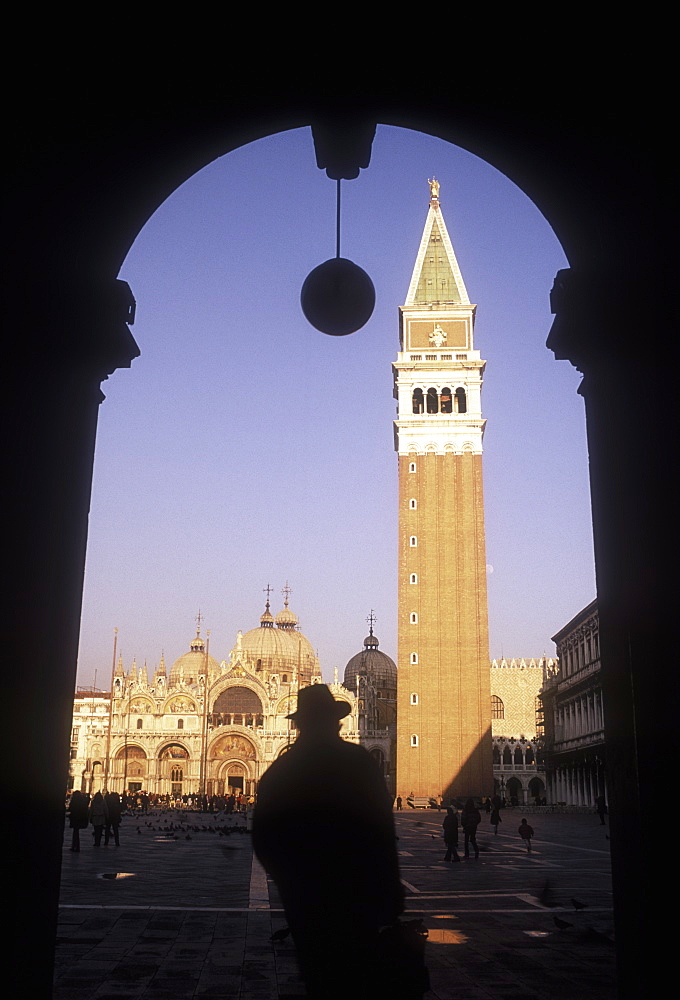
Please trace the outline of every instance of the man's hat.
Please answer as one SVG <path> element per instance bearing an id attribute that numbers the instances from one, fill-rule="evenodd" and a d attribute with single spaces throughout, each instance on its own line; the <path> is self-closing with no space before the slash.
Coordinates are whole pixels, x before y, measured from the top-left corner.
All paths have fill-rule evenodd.
<path id="1" fill-rule="evenodd" d="M 312 721 L 316 719 L 332 719 L 339 720 L 349 714 L 352 707 L 345 701 L 336 700 L 327 686 L 323 684 L 314 684 L 300 690 L 298 694 L 296 711 L 286 717 L 296 722 Z"/>

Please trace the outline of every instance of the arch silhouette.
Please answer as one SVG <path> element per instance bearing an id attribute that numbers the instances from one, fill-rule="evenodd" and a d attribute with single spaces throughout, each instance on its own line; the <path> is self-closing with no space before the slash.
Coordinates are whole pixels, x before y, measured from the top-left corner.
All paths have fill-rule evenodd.
<path id="1" fill-rule="evenodd" d="M 5 426 L 11 428 L 4 468 L 11 470 L 12 588 L 7 610 L 12 626 L 7 659 L 14 665 L 7 695 L 15 733 L 9 742 L 22 750 L 12 775 L 14 814 L 24 818 L 10 851 L 25 875 L 14 926 L 32 926 L 34 952 L 49 957 L 57 907 L 64 779 L 75 669 L 99 383 L 117 367 L 129 365 L 137 351 L 128 323 L 135 309 L 128 288 L 115 277 L 137 233 L 164 199 L 202 166 L 242 144 L 286 128 L 315 124 L 319 165 L 336 174 L 365 161 L 371 123 L 381 122 L 430 132 L 481 157 L 511 178 L 543 212 L 564 248 L 571 269 L 558 275 L 551 295 L 555 319 L 547 342 L 558 358 L 568 359 L 582 371 L 588 430 L 604 694 L 608 712 L 606 733 L 616 929 L 622 996 L 640 993 L 636 959 L 653 933 L 643 918 L 658 880 L 650 857 L 638 856 L 642 816 L 653 814 L 670 786 L 670 760 L 659 751 L 659 733 L 672 732 L 671 699 L 658 699 L 655 687 L 672 621 L 665 569 L 676 527 L 665 462 L 675 443 L 671 393 L 659 392 L 654 400 L 654 443 L 650 448 L 648 424 L 630 418 L 627 388 L 639 378 L 639 360 L 649 336 L 640 309 L 641 296 L 653 296 L 655 354 L 660 363 L 675 355 L 667 266 L 672 257 L 667 207 L 673 202 L 653 159 L 665 132 L 647 130 L 645 155 L 639 155 L 630 131 L 630 103 L 602 118 L 599 102 L 573 96 L 545 111 L 535 85 L 525 91 L 516 77 L 499 93 L 482 85 L 472 98 L 443 83 L 437 94 L 419 92 L 412 82 L 395 85 L 388 101 L 367 83 L 360 97 L 323 100 L 309 86 L 285 96 L 265 78 L 232 102 L 229 80 L 211 93 L 169 88 L 154 100 L 152 117 L 140 101 L 129 101 L 118 79 L 116 102 L 91 79 L 82 94 L 60 89 L 59 76 L 50 80 L 54 111 L 17 119 L 5 237 L 11 250 L 4 273 L 8 290 L 4 319 L 10 332 Z M 49 960 L 23 970 L 25 995 L 48 995 Z M 40 738 L 28 747 L 21 737 L 27 703 Z M 628 860 L 635 853 L 638 877 L 631 877 Z M 69 106 L 69 126 L 64 125 L 61 107 Z"/>

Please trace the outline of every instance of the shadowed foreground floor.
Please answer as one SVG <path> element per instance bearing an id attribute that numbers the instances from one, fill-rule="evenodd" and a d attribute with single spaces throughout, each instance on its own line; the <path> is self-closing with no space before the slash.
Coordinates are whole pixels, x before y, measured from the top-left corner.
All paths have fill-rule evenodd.
<path id="1" fill-rule="evenodd" d="M 286 926 L 276 891 L 252 856 L 250 837 L 239 820 L 173 812 L 164 816 L 124 817 L 120 847 L 93 848 L 89 831 L 84 832 L 80 854 L 69 852 L 70 830 L 65 837 L 54 995 L 57 1000 L 232 998 L 267 1000 L 304 996 L 290 938 L 272 942 L 272 934 Z M 422 916 L 428 928 L 427 960 L 432 986 L 426 1000 L 575 1000 L 615 1000 L 612 900 L 607 832 L 594 814 L 529 815 L 536 834 L 532 855 L 527 854 L 516 831 L 522 812 L 505 809 L 497 838 L 484 815 L 479 835 L 480 859 L 445 865 L 441 826 L 443 812 L 411 811 L 395 814 L 408 917 Z M 329 968 L 347 976 L 348 997 L 352 995 L 351 963 L 339 942 L 329 945 Z M 576 910 L 571 899 L 586 906 Z M 555 919 L 570 926 L 558 928 Z"/>

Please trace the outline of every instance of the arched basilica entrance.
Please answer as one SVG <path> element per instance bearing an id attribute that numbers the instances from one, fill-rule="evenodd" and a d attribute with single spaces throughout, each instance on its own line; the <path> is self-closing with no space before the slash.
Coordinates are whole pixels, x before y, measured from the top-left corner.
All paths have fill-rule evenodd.
<path id="1" fill-rule="evenodd" d="M 175 798 L 180 797 L 185 793 L 188 787 L 185 783 L 189 777 L 189 752 L 179 744 L 170 744 L 160 752 L 158 764 L 159 769 L 158 776 L 158 793 L 170 795 Z"/>
<path id="2" fill-rule="evenodd" d="M 255 794 L 257 779 L 259 775 L 257 752 L 253 741 L 238 733 L 232 732 L 218 737 L 208 749 L 208 760 L 206 790 L 207 796 L 218 795 L 243 794 L 249 796 Z"/>

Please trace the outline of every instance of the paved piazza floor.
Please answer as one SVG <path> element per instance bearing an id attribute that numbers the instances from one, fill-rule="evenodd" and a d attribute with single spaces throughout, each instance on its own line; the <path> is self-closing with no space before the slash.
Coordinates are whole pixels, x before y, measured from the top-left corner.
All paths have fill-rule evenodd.
<path id="1" fill-rule="evenodd" d="M 144 817 L 124 816 L 120 847 L 93 847 L 90 831 L 81 833 L 81 853 L 70 853 L 70 829 L 65 834 L 54 996 L 58 1000 L 231 998 L 271 1000 L 304 996 L 290 939 L 272 942 L 272 934 L 286 926 L 276 891 L 253 856 L 249 836 L 238 817 L 228 827 L 226 818 L 174 812 Z M 421 916 L 429 929 L 426 957 L 432 985 L 424 1000 L 615 1000 L 612 897 L 607 832 L 595 814 L 528 815 L 536 834 L 532 854 L 528 856 L 516 831 L 523 813 L 506 809 L 496 837 L 484 813 L 479 833 L 480 859 L 445 865 L 441 826 L 444 813 L 411 810 L 395 814 L 408 916 Z M 336 970 L 338 954 L 330 946 L 329 965 Z M 350 961 L 347 996 L 352 997 Z M 572 898 L 586 905 L 575 911 Z M 571 925 L 559 929 L 555 918 Z"/>

